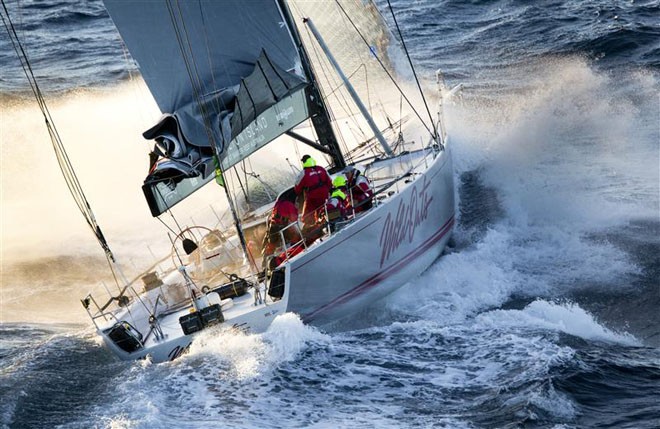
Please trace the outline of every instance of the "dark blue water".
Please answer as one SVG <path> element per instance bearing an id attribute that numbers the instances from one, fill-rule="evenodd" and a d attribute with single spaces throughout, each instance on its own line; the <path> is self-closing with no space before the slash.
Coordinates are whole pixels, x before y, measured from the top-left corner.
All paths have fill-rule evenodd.
<path id="1" fill-rule="evenodd" d="M 117 362 L 96 341 L 77 299 L 105 273 L 101 255 L 58 230 L 64 228 L 55 212 L 32 220 L 31 207 L 65 185 L 53 178 L 47 186 L 37 181 L 25 195 L 26 182 L 51 170 L 48 138 L 38 131 L 42 126 L 15 57 L 0 30 L 0 71 L 3 207 L 2 322 L 0 326 L 0 426 L 5 427 L 127 427 L 423 427 L 660 428 L 660 102 L 660 1 L 548 1 L 393 1 L 405 39 L 423 80 L 430 83 L 440 68 L 450 84 L 464 83 L 462 98 L 447 108 L 457 178 L 460 219 L 451 249 L 427 271 L 383 302 L 376 303 L 335 333 L 323 333 L 302 324 L 293 314 L 282 317 L 263 335 L 209 334 L 197 341 L 191 353 L 168 365 Z M 10 1 L 7 5 L 63 132 L 74 133 L 67 141 L 74 146 L 94 147 L 95 139 L 77 137 L 73 130 L 98 132 L 99 122 L 114 130 L 133 119 L 121 113 L 136 97 L 124 96 L 126 83 L 136 73 L 100 1 Z M 106 220 L 124 219 L 116 209 Z M 90 156 L 107 156 L 101 145 Z M 388 20 L 386 4 L 378 3 Z M 29 231 L 41 232 L 33 241 Z"/>

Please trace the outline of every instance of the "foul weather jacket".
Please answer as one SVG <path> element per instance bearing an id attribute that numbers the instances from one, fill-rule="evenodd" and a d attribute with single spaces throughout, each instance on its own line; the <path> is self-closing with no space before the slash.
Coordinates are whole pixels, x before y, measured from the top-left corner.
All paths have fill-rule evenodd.
<path id="1" fill-rule="evenodd" d="M 303 217 L 303 222 L 308 223 L 313 222 L 313 219 L 309 219 L 318 208 L 323 206 L 328 197 L 330 189 L 332 188 L 332 182 L 326 170 L 322 167 L 318 166 L 306 167 L 300 175 L 294 188 L 296 195 L 304 194 Z"/>

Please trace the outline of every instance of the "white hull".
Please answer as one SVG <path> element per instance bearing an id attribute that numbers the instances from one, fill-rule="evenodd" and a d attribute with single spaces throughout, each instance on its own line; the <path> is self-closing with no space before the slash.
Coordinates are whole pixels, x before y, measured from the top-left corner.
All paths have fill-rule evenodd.
<path id="1" fill-rule="evenodd" d="M 178 321 L 180 317 L 190 313 L 187 309 L 173 314 L 164 319 L 161 325 L 165 339 L 157 340 L 154 336 L 144 341 L 144 347 L 139 350 L 129 353 L 121 349 L 108 336 L 104 329 L 97 331 L 104 341 L 104 345 L 123 360 L 133 360 L 145 358 L 148 354 L 151 360 L 156 363 L 174 360 L 188 350 L 196 334 L 184 335 Z M 226 321 L 218 326 L 243 330 L 253 332 L 260 332 L 265 331 L 276 316 L 285 312 L 285 301 L 280 301 L 273 303 L 254 306 L 254 299 L 251 292 L 241 297 L 233 299 L 235 303 L 233 308 L 224 312 Z"/>
<path id="2" fill-rule="evenodd" d="M 285 273 L 284 294 L 280 300 L 255 300 L 255 288 L 242 296 L 233 298 L 229 307 L 222 310 L 225 321 L 208 329 L 235 328 L 252 332 L 264 332 L 276 316 L 288 312 L 298 313 L 306 323 L 323 326 L 347 316 L 390 293 L 424 271 L 442 252 L 450 237 L 454 222 L 454 199 L 453 170 L 450 152 L 448 148 L 441 151 L 428 150 L 406 181 L 400 178 L 395 191 L 382 202 L 350 222 L 342 229 L 310 246 L 307 250 L 286 262 L 282 267 Z M 120 313 L 98 330 L 108 348 L 124 360 L 140 359 L 149 355 L 154 363 L 173 360 L 187 350 L 197 333 L 185 335 L 178 319 L 190 313 L 191 307 L 187 306 L 158 317 L 158 323 L 163 335 L 155 335 L 147 321 L 149 314 L 141 310 L 137 301 L 130 306 L 131 312 Z M 119 320 L 133 320 L 142 332 L 152 332 L 142 339 L 140 348 L 129 353 L 118 346 L 108 335 L 112 326 Z M 260 288 L 261 297 L 266 297 L 264 284 Z"/>
<path id="3" fill-rule="evenodd" d="M 426 171 L 416 176 L 411 183 L 380 206 L 366 213 L 337 233 L 333 237 L 292 260 L 287 270 L 289 292 L 287 310 L 301 315 L 305 322 L 322 326 L 343 317 L 388 294 L 425 270 L 442 252 L 451 234 L 454 222 L 453 167 L 448 149 L 439 154 Z"/>

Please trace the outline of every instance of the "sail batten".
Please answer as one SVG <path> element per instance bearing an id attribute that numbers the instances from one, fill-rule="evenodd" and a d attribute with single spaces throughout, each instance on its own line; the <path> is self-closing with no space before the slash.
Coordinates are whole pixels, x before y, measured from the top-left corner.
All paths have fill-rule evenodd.
<path id="1" fill-rule="evenodd" d="M 208 85 L 207 93 L 238 85 L 243 77 L 249 75 L 262 50 L 266 50 L 275 63 L 287 70 L 299 69 L 299 55 L 288 31 L 275 1 L 271 0 L 250 1 L 230 0 L 217 1 L 205 0 L 186 2 L 162 0 L 145 2 L 140 0 L 104 0 L 106 7 L 133 57 L 137 62 L 144 77 L 162 111 L 172 113 L 179 107 L 193 101 L 189 71 L 186 66 L 186 61 L 194 63 L 196 76 L 202 84 Z"/>
<path id="2" fill-rule="evenodd" d="M 208 130 L 204 127 L 213 126 L 213 139 L 222 151 L 223 136 L 213 124 L 223 111 L 231 110 L 231 97 L 218 96 L 224 92 L 236 91 L 242 80 L 251 74 L 262 52 L 267 52 L 272 62 L 287 71 L 302 74 L 299 54 L 275 0 L 242 1 L 238 0 L 201 0 L 188 2 L 163 0 L 145 2 L 138 0 L 105 0 L 105 5 L 145 80 L 161 111 L 178 117 L 183 135 L 194 146 L 211 146 Z"/>
<path id="3" fill-rule="evenodd" d="M 104 0 L 107 9 L 144 78 L 163 115 L 159 123 L 145 132 L 143 136 L 156 142 L 155 152 L 159 157 L 145 180 L 143 188 L 153 215 L 158 215 L 186 197 L 209 181 L 213 157 L 217 155 L 223 168 L 230 166 L 309 117 L 304 89 L 308 84 L 297 48 L 277 0 L 206 0 L 188 1 L 166 0 Z M 287 118 L 282 121 L 282 113 L 291 111 Z"/>

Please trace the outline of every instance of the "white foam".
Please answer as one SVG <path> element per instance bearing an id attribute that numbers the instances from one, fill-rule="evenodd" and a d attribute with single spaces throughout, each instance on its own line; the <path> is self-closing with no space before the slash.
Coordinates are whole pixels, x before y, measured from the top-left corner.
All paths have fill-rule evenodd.
<path id="1" fill-rule="evenodd" d="M 560 229 L 549 227 L 517 227 L 506 224 L 498 224 L 487 231 L 480 241 L 460 251 L 443 256 L 425 273 L 387 299 L 388 305 L 416 316 L 445 323 L 458 323 L 486 309 L 502 305 L 513 294 L 532 296 L 561 295 L 568 290 L 579 288 L 585 281 L 601 283 L 603 289 L 608 285 L 619 290 L 626 285 L 617 280 L 621 275 L 637 272 L 638 268 L 629 261 L 627 255 L 608 243 L 596 242 L 575 236 Z M 459 229 L 456 234 L 467 234 Z"/>
<path id="2" fill-rule="evenodd" d="M 183 427 L 188 421 L 194 427 L 206 427 L 219 424 L 226 426 L 257 427 L 273 426 L 259 414 L 264 411 L 277 413 L 272 402 L 280 399 L 271 399 L 272 378 L 276 368 L 296 360 L 307 347 L 318 342 L 327 342 L 330 338 L 303 324 L 298 317 L 292 314 L 284 314 L 275 319 L 269 330 L 261 334 L 247 334 L 237 331 L 210 329 L 197 336 L 188 353 L 170 363 L 154 365 L 148 362 L 135 362 L 117 379 L 115 401 L 95 411 L 104 421 L 128 427 Z M 285 397 L 281 405 L 289 404 Z"/>
<path id="3" fill-rule="evenodd" d="M 326 343 L 330 341 L 330 337 L 321 333 L 315 328 L 303 324 L 298 315 L 291 313 L 286 313 L 276 318 L 262 337 L 267 342 L 269 358 L 274 362 L 287 362 L 293 360 L 306 348 L 309 343 Z"/>
<path id="4" fill-rule="evenodd" d="M 187 365 L 200 359 L 209 360 L 216 363 L 220 363 L 227 371 L 229 376 L 239 379 L 245 379 L 257 376 L 260 372 L 261 365 L 266 355 L 266 348 L 260 336 L 247 334 L 243 332 L 230 329 L 209 329 L 196 336 L 188 352 L 171 365 Z"/>
<path id="5" fill-rule="evenodd" d="M 579 228 L 608 227 L 635 217 L 656 217 L 658 204 L 658 155 L 657 98 L 649 95 L 657 93 L 657 79 L 647 73 L 629 77 L 628 86 L 620 79 L 595 71 L 580 57 L 539 61 L 526 67 L 517 66 L 506 70 L 507 78 L 518 76 L 520 89 L 497 95 L 497 99 L 486 104 L 474 99 L 449 110 L 451 130 L 454 137 L 455 166 L 459 172 L 480 169 L 488 184 L 496 186 L 510 217 L 520 223 L 573 224 Z M 646 98 L 641 106 L 632 100 Z"/>
<path id="6" fill-rule="evenodd" d="M 573 420 L 577 415 L 577 411 L 575 403 L 566 395 L 556 390 L 551 383 L 548 383 L 548 387 L 541 391 L 533 392 L 529 398 L 529 402 L 546 411 L 556 417 L 567 420 Z"/>
<path id="7" fill-rule="evenodd" d="M 247 334 L 241 331 L 231 330 L 207 330 L 196 337 L 191 346 L 189 353 L 181 358 L 182 362 L 203 358 L 221 361 L 224 367 L 229 368 L 231 376 L 240 379 L 253 378 L 269 370 L 283 362 L 294 361 L 310 342 L 328 341 L 329 337 L 319 332 L 314 328 L 303 324 L 299 317 L 291 312 L 276 317 L 266 332 L 262 334 Z"/>
<path id="8" fill-rule="evenodd" d="M 444 256 L 418 279 L 414 280 L 413 284 L 401 289 L 387 300 L 390 305 L 429 320 L 441 321 L 445 323 L 457 323 L 485 308 L 501 304 L 514 291 L 523 286 L 524 280 L 513 266 L 513 260 L 508 253 L 511 237 L 504 231 L 492 230 L 473 248 Z M 412 287 L 415 293 L 410 293 Z"/>
<path id="9" fill-rule="evenodd" d="M 591 314 L 573 303 L 558 304 L 539 299 L 531 303 L 522 310 L 496 310 L 481 314 L 476 319 L 477 323 L 497 328 L 510 327 L 539 329 L 562 332 L 588 340 L 602 341 L 632 346 L 640 346 L 641 344 L 636 338 L 627 333 L 618 333 L 598 323 Z"/>
<path id="10" fill-rule="evenodd" d="M 650 117 L 659 114 L 653 88 L 656 78 L 645 73 L 630 78 L 631 89 L 613 77 L 595 71 L 581 58 L 541 60 L 532 66 L 507 70 L 513 76 L 519 76 L 521 88 L 488 100 L 490 105 L 472 97 L 463 104 L 449 107 L 448 122 L 452 128 L 455 167 L 458 174 L 476 171 L 483 186 L 494 189 L 504 217 L 489 218 L 490 228 L 474 242 L 474 231 L 462 229 L 460 222 L 454 234 L 462 248 L 457 252 L 445 255 L 420 278 L 413 280 L 415 293 L 406 288 L 389 300 L 390 305 L 420 317 L 455 324 L 485 309 L 502 305 L 512 294 L 532 296 L 564 296 L 574 290 L 598 285 L 600 291 L 631 288 L 630 275 L 641 272 L 627 252 L 600 237 L 606 231 L 615 231 L 634 219 L 648 217 L 657 218 L 659 190 L 659 130 L 648 126 Z"/>
<path id="11" fill-rule="evenodd" d="M 106 428 L 111 429 L 130 429 L 138 426 L 136 422 L 123 415 L 114 417 L 102 419 Z"/>

